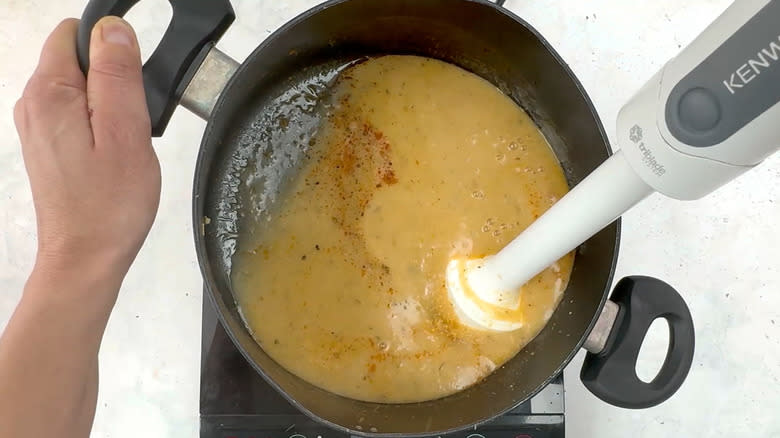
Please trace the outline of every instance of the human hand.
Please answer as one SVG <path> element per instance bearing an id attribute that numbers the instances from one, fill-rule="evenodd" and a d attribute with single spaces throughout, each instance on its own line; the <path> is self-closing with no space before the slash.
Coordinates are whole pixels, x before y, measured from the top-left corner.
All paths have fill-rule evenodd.
<path id="1" fill-rule="evenodd" d="M 79 68 L 76 52 L 77 19 L 64 20 L 51 34 L 45 44 L 37 67 L 14 109 L 14 117 L 30 182 L 37 219 L 38 251 L 35 270 L 80 272 L 84 275 L 95 270 L 114 276 L 120 283 L 152 226 L 159 202 L 161 178 L 159 164 L 151 143 L 151 129 L 142 79 L 140 51 L 134 32 L 127 23 L 117 17 L 106 17 L 92 31 L 90 50 L 90 69 L 87 80 Z"/>

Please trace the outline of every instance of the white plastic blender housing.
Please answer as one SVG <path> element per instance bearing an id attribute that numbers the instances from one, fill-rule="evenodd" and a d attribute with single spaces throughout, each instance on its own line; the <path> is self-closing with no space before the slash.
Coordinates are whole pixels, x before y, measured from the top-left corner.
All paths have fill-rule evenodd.
<path id="1" fill-rule="evenodd" d="M 517 309 L 522 299 L 522 286 L 537 274 L 605 227 L 654 191 L 683 201 L 701 198 L 755 166 L 777 150 L 780 142 L 780 0 L 737 0 L 693 42 L 659 71 L 620 111 L 617 120 L 619 150 L 497 254 L 480 259 L 451 261 L 447 268 L 447 285 L 449 296 L 462 322 L 477 328 L 501 331 L 514 330 L 522 326 L 522 321 L 501 320 L 490 309 Z"/>

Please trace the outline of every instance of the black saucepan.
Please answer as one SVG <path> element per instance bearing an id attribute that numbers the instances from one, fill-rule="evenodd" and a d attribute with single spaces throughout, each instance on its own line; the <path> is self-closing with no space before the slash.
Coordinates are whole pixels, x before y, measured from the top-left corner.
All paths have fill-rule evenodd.
<path id="1" fill-rule="evenodd" d="M 236 195 L 250 165 L 280 177 L 257 182 L 260 192 L 283 194 L 283 182 L 292 177 L 294 165 L 270 158 L 280 154 L 292 161 L 304 156 L 306 131 L 317 118 L 299 114 L 297 126 L 283 128 L 276 118 L 290 108 L 303 108 L 322 87 L 321 79 L 348 62 L 378 54 L 415 54 L 449 61 L 490 81 L 524 108 L 545 134 L 573 187 L 611 154 L 601 123 L 585 91 L 562 59 L 532 27 L 501 6 L 484 0 L 333 0 L 306 11 L 270 36 L 240 65 L 213 47 L 235 18 L 227 0 L 172 0 L 173 21 L 143 71 L 154 136 L 161 136 L 172 113 L 179 102 L 208 120 L 195 171 L 193 215 L 197 253 L 207 290 L 223 324 L 238 349 L 265 379 L 303 412 L 328 426 L 357 435 L 438 435 L 466 428 L 498 416 L 531 397 L 558 375 L 583 345 L 590 350 L 580 376 L 587 387 L 598 397 L 619 407 L 644 408 L 663 402 L 679 388 L 690 369 L 694 347 L 693 324 L 687 306 L 675 290 L 657 279 L 633 276 L 620 281 L 607 301 L 617 256 L 620 223 L 612 224 L 578 248 L 572 276 L 563 300 L 546 327 L 525 349 L 479 384 L 443 399 L 413 404 L 379 404 L 356 401 L 324 391 L 296 377 L 274 362 L 251 337 L 240 316 L 230 288 L 230 259 L 242 218 L 250 214 L 263 214 L 258 205 L 243 205 Z M 645 384 L 635 374 L 635 364 L 642 341 L 653 319 L 666 318 L 670 327 L 670 344 L 665 362 L 655 380 Z M 89 33 L 100 16 L 125 14 L 138 0 L 90 0 L 79 30 L 79 52 L 82 68 L 87 69 Z"/>

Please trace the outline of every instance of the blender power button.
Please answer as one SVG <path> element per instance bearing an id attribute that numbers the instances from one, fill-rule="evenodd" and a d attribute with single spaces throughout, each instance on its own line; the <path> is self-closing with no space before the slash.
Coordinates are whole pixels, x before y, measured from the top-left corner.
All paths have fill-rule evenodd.
<path id="1" fill-rule="evenodd" d="M 686 92 L 680 99 L 678 106 L 678 115 L 681 127 L 693 133 L 705 133 L 716 128 L 721 120 L 722 112 L 717 98 L 712 91 L 705 88 L 697 87 Z"/>

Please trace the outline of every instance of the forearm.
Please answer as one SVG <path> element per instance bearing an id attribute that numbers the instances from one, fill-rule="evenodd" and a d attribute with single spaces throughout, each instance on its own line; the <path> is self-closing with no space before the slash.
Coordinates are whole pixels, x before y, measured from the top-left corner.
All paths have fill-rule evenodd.
<path id="1" fill-rule="evenodd" d="M 34 270 L 25 288 L 23 296 L 0 341 L 0 381 L 3 387 L 0 391 L 0 428 L 6 436 L 31 436 L 88 437 L 93 419 L 97 395 L 99 346 L 121 282 L 121 275 L 101 272 L 100 266 L 63 269 L 43 267 L 39 264 Z"/>

